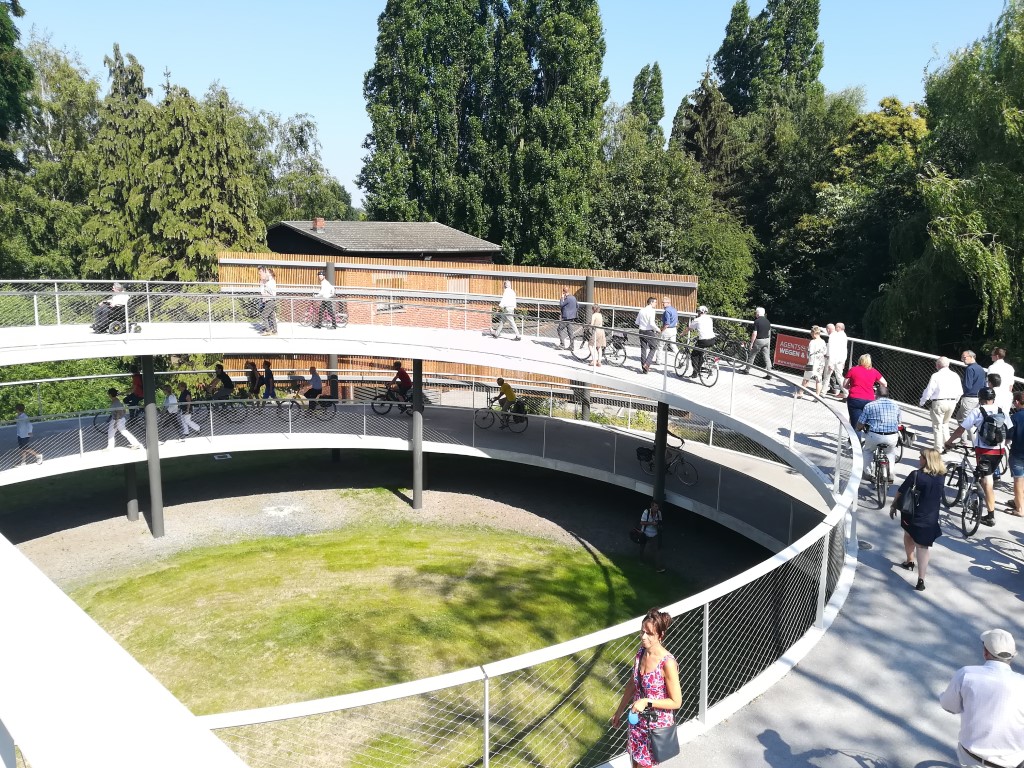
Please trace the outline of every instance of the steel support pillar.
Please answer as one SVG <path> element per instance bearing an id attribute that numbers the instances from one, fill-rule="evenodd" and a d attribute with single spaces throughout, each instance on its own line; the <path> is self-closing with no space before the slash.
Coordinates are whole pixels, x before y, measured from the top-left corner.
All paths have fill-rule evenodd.
<path id="1" fill-rule="evenodd" d="M 655 439 L 655 476 L 653 498 L 660 506 L 664 508 L 665 494 L 666 466 L 665 456 L 667 443 L 669 408 L 667 403 L 659 401 L 657 405 L 657 413 Z"/>
<path id="2" fill-rule="evenodd" d="M 336 267 L 334 261 L 328 261 L 325 265 L 325 276 L 330 283 L 337 288 L 336 277 Z M 327 365 L 329 372 L 336 373 L 338 366 L 338 356 L 335 352 L 328 355 L 328 361 Z M 335 304 L 335 312 L 338 313 L 338 306 Z M 340 453 L 339 458 L 340 461 Z"/>
<path id="3" fill-rule="evenodd" d="M 416 358 L 413 362 L 413 387 L 412 391 L 413 399 L 412 428 L 413 478 L 413 496 L 412 505 L 413 509 L 421 509 L 423 504 L 422 500 L 424 475 L 423 468 L 423 393 L 422 389 L 423 379 L 423 361 Z"/>
<path id="4" fill-rule="evenodd" d="M 152 535 L 157 538 L 164 536 L 164 525 L 161 468 L 159 450 L 159 418 L 155 394 L 156 387 L 153 357 L 148 355 L 141 358 L 143 379 L 145 410 L 146 440 L 150 501 L 150 524 Z"/>
<path id="5" fill-rule="evenodd" d="M 136 467 L 134 463 L 123 464 L 124 486 L 124 493 L 128 520 L 136 522 L 139 518 L 139 510 Z"/>
<path id="6" fill-rule="evenodd" d="M 587 275 L 584 290 L 583 312 L 582 323 L 589 325 L 590 317 L 593 311 L 595 287 L 593 275 Z M 590 418 L 591 403 L 589 387 L 584 384 L 579 390 L 579 394 L 581 405 L 581 420 L 589 422 Z"/>

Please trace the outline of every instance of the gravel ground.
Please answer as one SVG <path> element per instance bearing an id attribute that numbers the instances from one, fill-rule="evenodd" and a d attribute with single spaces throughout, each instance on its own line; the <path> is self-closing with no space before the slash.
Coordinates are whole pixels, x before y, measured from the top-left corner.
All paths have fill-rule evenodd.
<path id="1" fill-rule="evenodd" d="M 345 453 L 340 463 L 332 463 L 327 451 L 236 454 L 230 461 L 199 457 L 163 462 L 165 537 L 154 539 L 144 518 L 132 523 L 124 517 L 123 470 L 114 468 L 19 485 L 4 491 L 9 498 L 0 517 L 0 530 L 65 591 L 197 547 L 271 536 L 290 536 L 336 529 L 359 519 L 412 520 L 441 525 L 481 525 L 555 539 L 570 546 L 591 546 L 611 556 L 635 555 L 637 550 L 626 535 L 646 502 L 638 493 L 546 470 L 465 457 L 428 456 L 423 510 L 411 510 L 409 455 L 386 452 Z M 668 509 L 666 562 L 702 589 L 735 574 L 769 556 L 767 551 L 738 535 L 682 510 Z M 147 510 L 145 465 L 139 464 L 140 507 Z"/>

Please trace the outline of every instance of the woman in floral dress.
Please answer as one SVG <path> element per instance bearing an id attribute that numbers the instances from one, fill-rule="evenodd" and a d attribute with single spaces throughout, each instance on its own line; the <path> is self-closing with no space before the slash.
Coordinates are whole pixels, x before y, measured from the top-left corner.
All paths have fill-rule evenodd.
<path id="1" fill-rule="evenodd" d="M 612 726 L 617 728 L 623 714 L 629 709 L 639 714 L 650 707 L 657 713 L 653 718 L 640 717 L 637 723 L 629 726 L 628 750 L 634 768 L 645 768 L 659 764 L 653 760 L 650 748 L 650 729 L 671 726 L 674 721 L 674 713 L 681 705 L 681 694 L 676 660 L 661 643 L 671 622 L 671 617 L 666 613 L 651 608 L 642 621 L 641 636 L 641 646 L 634 659 L 633 672 L 612 719 Z"/>

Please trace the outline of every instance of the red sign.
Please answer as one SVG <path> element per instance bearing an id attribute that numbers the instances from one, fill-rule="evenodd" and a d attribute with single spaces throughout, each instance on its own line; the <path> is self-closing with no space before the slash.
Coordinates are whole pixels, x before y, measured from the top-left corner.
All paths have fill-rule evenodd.
<path id="1" fill-rule="evenodd" d="M 794 369 L 803 370 L 807 362 L 807 347 L 809 342 L 809 338 L 786 335 L 779 332 L 776 336 L 776 342 L 773 363 L 774 365 Z"/>

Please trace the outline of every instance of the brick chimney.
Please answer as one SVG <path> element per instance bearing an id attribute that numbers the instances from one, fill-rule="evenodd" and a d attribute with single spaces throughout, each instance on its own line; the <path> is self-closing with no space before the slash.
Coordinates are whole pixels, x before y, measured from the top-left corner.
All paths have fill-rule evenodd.
<path id="1" fill-rule="evenodd" d="M 314 232 L 325 232 L 325 219 L 319 217 L 314 219 L 312 228 Z"/>

